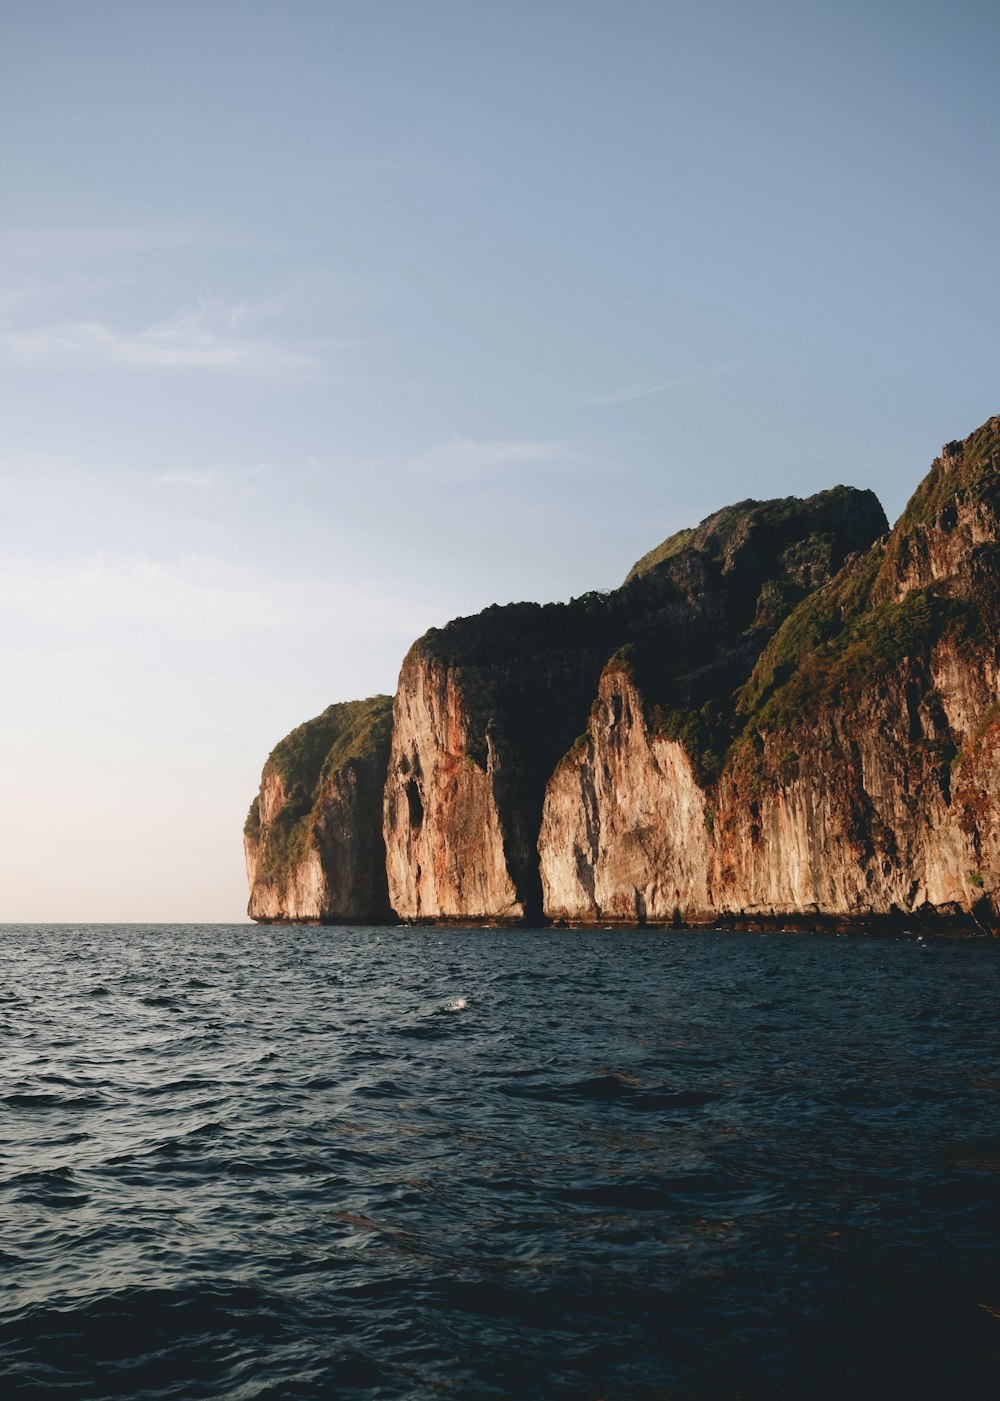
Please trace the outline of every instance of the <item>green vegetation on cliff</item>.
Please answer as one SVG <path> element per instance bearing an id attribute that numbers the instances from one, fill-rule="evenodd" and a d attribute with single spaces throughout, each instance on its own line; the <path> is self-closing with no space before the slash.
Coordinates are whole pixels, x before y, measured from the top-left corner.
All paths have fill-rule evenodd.
<path id="1" fill-rule="evenodd" d="M 884 546 L 878 541 L 863 557 L 849 566 L 825 586 L 801 602 L 786 619 L 762 653 L 740 695 L 738 709 L 747 719 L 761 718 L 765 707 L 776 693 L 805 662 L 826 650 L 832 652 L 851 630 L 868 604 L 884 555 Z"/>
<path id="2" fill-rule="evenodd" d="M 629 572 L 626 581 L 643 576 L 667 560 L 675 557 L 691 545 L 692 538 L 696 532 L 694 527 L 688 527 L 677 531 L 637 561 Z"/>
<path id="3" fill-rule="evenodd" d="M 631 569 L 625 583 L 643 578 L 688 551 L 695 552 L 725 572 L 753 565 L 759 557 L 781 558 L 783 571 L 805 588 L 837 569 L 849 553 L 866 548 L 871 541 L 873 524 L 876 532 L 888 526 L 874 493 L 841 485 L 807 498 L 787 497 L 764 501 L 748 499 L 723 508 L 704 520 L 697 528 L 679 530 L 641 558 Z"/>
<path id="4" fill-rule="evenodd" d="M 927 529 L 935 531 L 938 551 L 959 523 L 961 509 L 1000 509 L 1000 418 L 993 418 L 963 443 L 949 443 L 913 496 L 888 540 L 877 542 L 864 556 L 849 563 L 831 582 L 798 604 L 764 650 L 739 697 L 738 711 L 746 731 L 793 725 L 886 680 L 906 658 L 928 661 L 931 648 L 946 636 L 963 656 L 991 644 L 1000 612 L 996 586 L 998 547 L 994 542 L 968 542 L 969 577 L 959 589 L 945 573 L 905 587 L 906 571 L 925 557 L 927 548 L 922 538 Z"/>
<path id="5" fill-rule="evenodd" d="M 940 456 L 909 501 L 899 524 L 904 531 L 933 522 L 952 505 L 958 495 L 967 495 L 996 509 L 1000 506 L 1000 416 L 994 416 L 965 440 L 946 444 Z"/>
<path id="6" fill-rule="evenodd" d="M 792 727 L 850 699 L 890 675 L 909 657 L 928 661 L 930 648 L 946 635 L 964 656 L 989 645 L 1000 621 L 1000 603 L 995 586 L 1000 548 L 988 541 L 976 547 L 977 588 L 959 597 L 946 578 L 911 587 L 899 597 L 900 571 L 920 556 L 920 530 L 931 526 L 945 535 L 956 524 L 960 500 L 984 509 L 1000 510 L 1000 418 L 995 418 L 963 443 L 949 444 L 911 500 L 895 531 L 852 557 L 830 580 L 831 566 L 844 551 L 844 542 L 823 529 L 802 532 L 809 519 L 802 507 L 820 503 L 836 511 L 856 503 L 858 494 L 840 487 L 803 503 L 791 498 L 762 503 L 746 501 L 716 513 L 694 531 L 679 532 L 640 560 L 629 576 L 634 581 L 678 566 L 693 551 L 718 569 L 754 579 L 766 560 L 780 562 L 781 574 L 760 581 L 753 627 L 729 641 L 729 657 L 751 653 L 748 640 L 754 631 L 774 633 L 742 679 L 716 665 L 697 672 L 685 695 L 677 690 L 676 664 L 665 648 L 644 642 L 630 652 L 630 670 L 647 702 L 649 723 L 656 732 L 683 743 L 700 781 L 707 786 L 720 774 L 734 743 L 756 731 Z M 782 531 L 797 530 L 799 536 L 782 549 Z M 698 639 L 687 644 L 687 657 L 698 656 Z M 848 538 L 864 544 L 860 528 Z M 830 581 L 809 592 L 825 575 Z M 716 628 L 713 645 L 722 641 Z"/>
<path id="7" fill-rule="evenodd" d="M 697 781 L 705 788 L 715 781 L 721 771 L 732 733 L 724 708 L 710 700 L 697 710 L 693 708 L 664 708 L 658 705 L 652 707 L 651 724 L 653 731 L 680 743 L 687 754 Z"/>
<path id="8" fill-rule="evenodd" d="M 367 699 L 333 704 L 319 715 L 297 727 L 272 750 L 267 762 L 283 781 L 287 793 L 296 788 L 313 791 L 321 775 L 331 773 L 345 766 L 350 760 L 374 756 L 386 741 L 391 723 L 392 697 L 378 695 Z"/>
<path id="9" fill-rule="evenodd" d="M 852 616 L 836 615 L 823 599 L 802 618 L 794 613 L 776 640 L 773 653 L 762 660 L 744 691 L 739 708 L 749 727 L 768 729 L 810 719 L 826 707 L 857 697 L 867 687 L 876 685 L 906 659 L 925 654 L 949 623 L 964 615 L 964 606 L 930 588 L 910 590 L 901 601 L 886 600 Z"/>
<path id="10" fill-rule="evenodd" d="M 677 532 L 637 563 L 623 588 L 603 598 L 607 666 L 628 672 L 643 700 L 649 728 L 683 745 L 700 782 L 706 786 L 716 779 L 738 728 L 735 697 L 770 638 L 801 601 L 835 574 L 845 560 L 868 548 L 888 528 L 883 511 L 871 492 L 840 486 L 803 500 L 792 497 L 762 502 L 747 500 L 717 512 L 694 529 Z M 580 755 L 585 736 L 576 740 L 570 753 Z"/>
<path id="11" fill-rule="evenodd" d="M 344 772 L 351 763 L 369 761 L 387 767 L 391 735 L 393 697 L 378 695 L 367 699 L 333 704 L 316 717 L 295 728 L 272 751 L 265 767 L 265 780 L 269 770 L 282 780 L 286 799 L 265 832 L 261 828 L 259 797 L 254 800 L 244 829 L 247 836 L 263 842 L 257 874 L 262 882 L 279 884 L 288 879 L 302 855 L 316 816 L 315 809 L 322 784 Z"/>
<path id="12" fill-rule="evenodd" d="M 688 582 L 690 622 L 672 643 L 661 626 L 640 638 L 633 657 L 634 676 L 647 708 L 651 730 L 683 744 L 699 782 L 706 788 L 718 778 L 741 724 L 736 702 L 768 642 L 814 600 L 846 561 L 871 548 L 888 524 L 873 493 L 840 486 L 803 500 L 792 497 L 763 502 L 748 500 L 722 510 L 702 523 L 682 544 L 677 536 L 635 566 L 631 590 L 653 586 L 655 581 L 698 566 Z M 644 575 L 643 565 L 656 561 Z"/>

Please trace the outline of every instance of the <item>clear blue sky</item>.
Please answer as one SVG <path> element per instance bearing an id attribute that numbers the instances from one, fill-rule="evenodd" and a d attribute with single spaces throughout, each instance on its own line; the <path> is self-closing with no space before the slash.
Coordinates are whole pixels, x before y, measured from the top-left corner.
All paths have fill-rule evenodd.
<path id="1" fill-rule="evenodd" d="M 0 12 L 0 202 L 0 551 L 2 639 L 0 920 L 238 920 L 246 906 L 239 831 L 268 750 L 288 729 L 333 701 L 393 689 L 405 646 L 427 627 L 495 600 L 560 598 L 616 583 L 659 538 L 736 498 L 808 493 L 841 481 L 875 488 L 892 519 L 940 446 L 1000 410 L 998 232 L 1000 228 L 1000 6 L 987 3 L 646 2 L 642 0 L 274 1 L 6 0 Z"/>

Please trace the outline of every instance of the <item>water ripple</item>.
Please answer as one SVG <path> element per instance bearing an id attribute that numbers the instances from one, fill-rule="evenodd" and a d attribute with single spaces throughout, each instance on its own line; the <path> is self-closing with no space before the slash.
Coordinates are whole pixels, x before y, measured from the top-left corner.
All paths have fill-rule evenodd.
<path id="1" fill-rule="evenodd" d="M 1000 1076 L 996 1072 L 1000 949 L 984 942 L 845 940 L 789 935 L 218 927 L 6 927 L 0 999 L 0 1390 L 5 1395 L 78 1398 L 496 1397 L 556 1401 L 988 1395 L 1000 1364 L 1000 1293 L 994 1247 L 1000 1235 Z"/>

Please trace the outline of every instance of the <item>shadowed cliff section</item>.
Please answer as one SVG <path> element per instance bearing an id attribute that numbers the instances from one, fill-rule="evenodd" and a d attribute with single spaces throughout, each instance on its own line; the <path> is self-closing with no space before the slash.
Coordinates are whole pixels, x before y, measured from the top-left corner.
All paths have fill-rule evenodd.
<path id="1" fill-rule="evenodd" d="M 891 533 L 873 494 L 841 486 L 806 499 L 740 502 L 671 537 L 640 559 L 620 588 L 559 604 L 495 606 L 427 633 L 406 654 L 392 708 L 387 697 L 332 708 L 282 741 L 268 762 L 246 836 L 254 918 L 468 921 L 785 924 L 906 928 L 947 924 L 995 931 L 1000 923 L 1000 655 L 1000 417 L 961 441 L 947 444 Z"/>
<path id="2" fill-rule="evenodd" d="M 535 846 L 546 776 L 585 718 L 603 661 L 619 636 L 622 621 L 615 597 L 591 593 L 568 604 L 496 606 L 429 632 L 413 646 L 404 662 L 398 685 L 385 809 L 385 830 L 391 902 L 402 918 L 539 920 L 542 912 Z"/>
<path id="3" fill-rule="evenodd" d="M 259 794 L 254 800 L 243 831 L 250 892 L 249 915 L 258 921 L 387 922 L 393 918 L 387 891 L 384 847 L 381 837 L 381 808 L 390 743 L 392 698 L 379 695 L 365 700 L 330 705 L 322 714 L 296 728 L 275 747 L 264 766 Z"/>
<path id="4" fill-rule="evenodd" d="M 718 791 L 719 901 L 731 907 L 917 921 L 944 917 L 994 929 L 1000 900 L 1000 848 L 995 795 L 1000 789 L 1000 739 L 998 649 L 1000 634 L 1000 417 L 994 417 L 963 442 L 947 443 L 891 533 L 796 610 L 764 651 L 738 701 L 742 732 L 733 747 Z"/>
<path id="5" fill-rule="evenodd" d="M 404 661 L 397 693 L 385 812 L 390 901 L 405 919 L 537 919 L 543 911 L 537 845 L 547 782 L 559 760 L 585 728 L 608 656 L 628 645 L 632 664 L 643 672 L 652 704 L 668 699 L 674 724 L 682 712 L 716 728 L 729 723 L 732 691 L 745 680 L 763 646 L 797 601 L 888 526 L 873 494 L 843 486 L 804 500 L 745 501 L 676 536 L 640 561 L 620 590 L 587 595 L 566 604 L 516 604 L 492 608 L 431 631 L 416 643 Z M 710 702 L 719 714 L 700 715 Z"/>
<path id="6" fill-rule="evenodd" d="M 623 589 L 632 616 L 627 661 L 659 732 L 682 740 L 702 778 L 715 777 L 736 727 L 735 696 L 777 628 L 802 600 L 834 577 L 848 558 L 866 550 L 889 529 L 882 507 L 871 491 L 839 486 L 802 500 L 792 497 L 763 502 L 748 500 L 716 512 L 693 531 L 681 531 L 635 564 Z"/>
<path id="7" fill-rule="evenodd" d="M 1000 788 L 997 639 L 1000 634 L 1000 419 L 992 419 L 963 443 L 948 443 L 892 532 L 846 562 L 837 575 L 804 598 L 762 644 L 743 684 L 730 691 L 732 657 L 757 633 L 765 590 L 757 595 L 758 617 L 715 668 L 671 675 L 650 647 L 622 652 L 606 667 L 587 730 L 549 780 L 540 845 L 546 912 L 552 918 L 633 922 L 784 921 L 910 927 L 944 922 L 995 929 L 1000 901 L 1000 845 L 994 795 Z M 686 556 L 691 536 L 646 557 L 658 569 Z"/>

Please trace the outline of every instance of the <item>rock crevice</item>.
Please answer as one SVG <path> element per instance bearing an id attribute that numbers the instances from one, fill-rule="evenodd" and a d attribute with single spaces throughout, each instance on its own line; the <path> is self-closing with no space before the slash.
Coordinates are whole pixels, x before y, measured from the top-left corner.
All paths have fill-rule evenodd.
<path id="1" fill-rule="evenodd" d="M 339 743 L 328 729 L 271 756 L 246 832 L 252 915 L 259 919 L 367 917 L 371 920 L 657 924 L 801 920 L 834 923 L 956 921 L 993 929 L 1000 906 L 1000 485 L 1000 417 L 961 442 L 947 444 L 891 532 L 873 494 L 841 486 L 805 500 L 743 501 L 664 541 L 637 563 L 620 589 L 556 605 L 516 604 L 457 620 L 415 642 L 404 662 L 392 710 L 382 697 L 363 752 Z"/>

